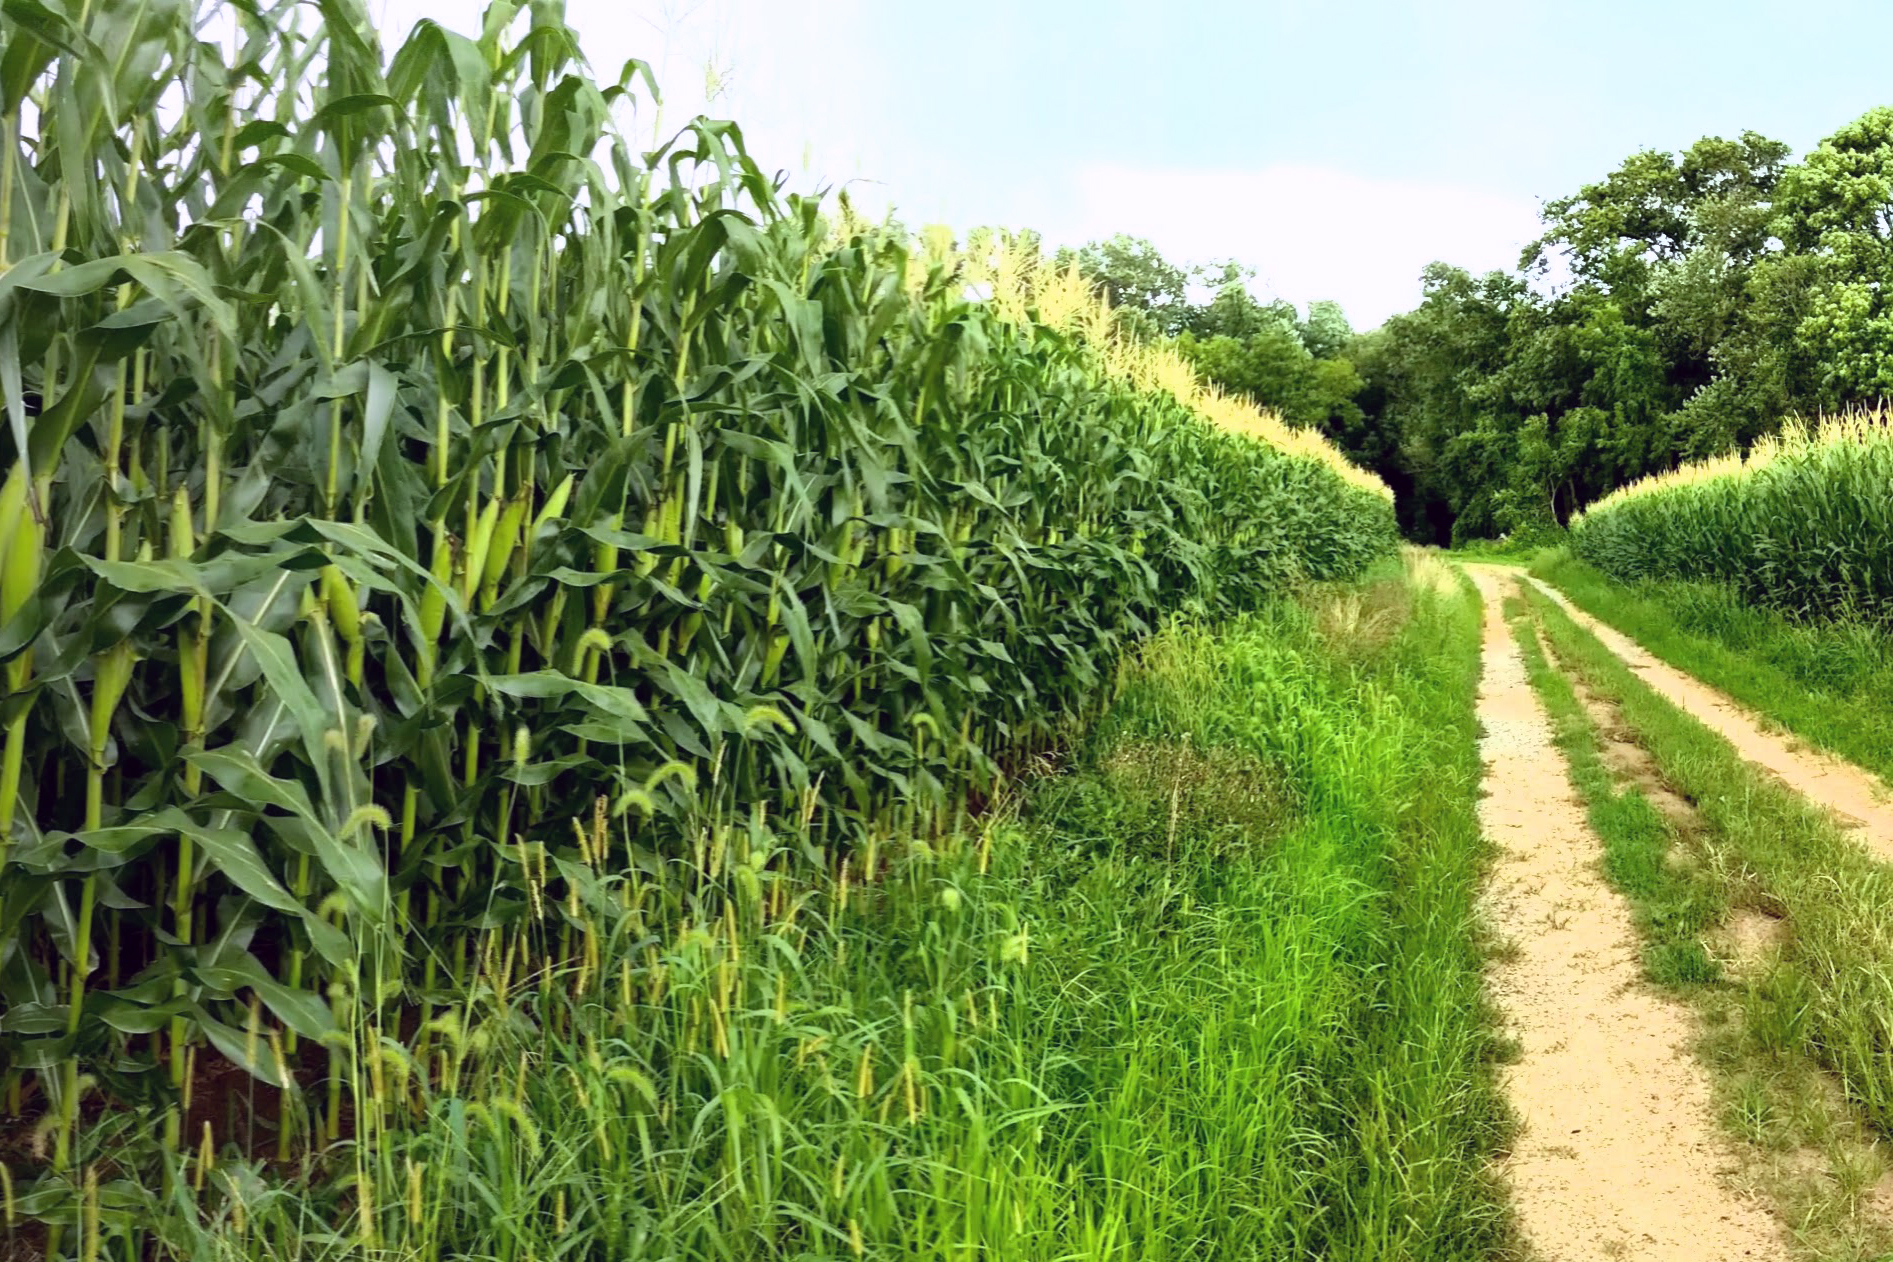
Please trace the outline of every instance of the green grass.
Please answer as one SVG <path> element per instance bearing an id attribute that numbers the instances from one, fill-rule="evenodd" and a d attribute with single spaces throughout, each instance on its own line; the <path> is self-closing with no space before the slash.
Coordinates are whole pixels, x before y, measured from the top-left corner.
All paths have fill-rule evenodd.
<path id="1" fill-rule="evenodd" d="M 1453 545 L 1449 554 L 1456 559 L 1484 563 L 1528 565 L 1550 549 L 1543 541 L 1475 540 Z"/>
<path id="2" fill-rule="evenodd" d="M 1562 550 L 1540 557 L 1530 572 L 1562 590 L 1576 605 L 1628 635 L 1657 656 L 1739 700 L 1810 743 L 1893 780 L 1893 643 L 1879 625 L 1863 620 L 1808 621 L 1749 604 L 1728 586 L 1709 582 L 1645 580 L 1623 585 Z"/>
<path id="3" fill-rule="evenodd" d="M 1543 698 L 1604 851 L 1607 876 L 1632 904 L 1644 945 L 1645 974 L 1696 1006 L 1705 1024 L 1701 1050 L 1711 1067 L 1724 1123 L 1747 1147 L 1752 1171 L 1773 1197 L 1803 1256 L 1826 1259 L 1885 1257 L 1893 1238 L 1864 1196 L 1890 1165 L 1884 1138 L 1893 1126 L 1893 1069 L 1887 1060 L 1893 999 L 1893 878 L 1803 800 L 1742 760 L 1727 743 L 1658 695 L 1541 593 L 1530 592 L 1527 605 L 1558 664 L 1548 658 L 1529 619 L 1514 624 L 1534 684 Z M 1572 680 L 1615 710 L 1611 720 L 1651 757 L 1661 784 L 1685 797 L 1695 810 L 1681 823 L 1660 813 L 1638 786 L 1612 773 L 1602 757 L 1599 731 Z M 1745 911 L 1781 918 L 1778 943 L 1738 962 L 1726 934 L 1732 916 Z"/>
<path id="4" fill-rule="evenodd" d="M 1461 559 L 1483 562 L 1503 562 L 1528 564 L 1539 555 L 1565 545 L 1567 534 L 1561 527 L 1547 525 L 1531 525 L 1512 532 L 1501 538 L 1456 539 L 1451 548 L 1452 555 Z"/>
<path id="5" fill-rule="evenodd" d="M 1473 903 L 1486 851 L 1476 823 L 1477 605 L 1466 589 L 1419 595 L 1391 576 L 1212 628 L 1175 628 L 1147 647 L 1096 733 L 1012 812 L 963 841 L 893 846 L 873 883 L 777 889 L 767 856 L 727 850 L 734 900 L 718 917 L 688 920 L 702 867 L 652 859 L 582 895 L 598 939 L 597 968 L 491 985 L 467 1003 L 472 1022 L 438 1040 L 466 1061 L 463 1091 L 418 1116 L 392 1115 L 356 1183 L 316 1177 L 276 1188 L 260 1168 L 224 1160 L 200 1200 L 180 1191 L 135 1215 L 170 1250 L 189 1257 L 338 1258 L 370 1234 L 390 1257 L 1193 1259 L 1483 1259 L 1507 1255 L 1510 1223 L 1489 1166 L 1507 1125 L 1488 1073 L 1494 1055 Z"/>

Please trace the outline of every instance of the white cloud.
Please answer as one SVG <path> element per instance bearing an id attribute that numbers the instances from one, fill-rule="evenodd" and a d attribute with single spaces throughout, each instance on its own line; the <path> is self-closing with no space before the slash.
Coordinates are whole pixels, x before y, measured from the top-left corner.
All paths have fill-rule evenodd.
<path id="1" fill-rule="evenodd" d="M 1305 303 L 1316 298 L 1340 301 L 1356 328 L 1368 328 L 1419 302 L 1419 272 L 1437 259 L 1477 272 L 1516 266 L 1521 248 L 1540 233 L 1536 203 L 1458 185 L 1375 179 L 1321 167 L 1280 165 L 1254 170 L 1212 170 L 1094 163 L 1075 172 L 1078 213 L 1059 239 L 1081 241 L 1121 232 L 1150 239 L 1169 259 L 1192 262 L 1231 257 L 1257 269 L 1257 295 Z"/>

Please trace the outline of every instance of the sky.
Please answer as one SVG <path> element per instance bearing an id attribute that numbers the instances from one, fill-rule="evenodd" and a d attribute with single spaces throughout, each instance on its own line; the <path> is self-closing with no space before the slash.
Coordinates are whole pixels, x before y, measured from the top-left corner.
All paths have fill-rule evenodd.
<path id="1" fill-rule="evenodd" d="M 1121 232 L 1146 238 L 1183 264 L 1234 258 L 1255 270 L 1258 297 L 1339 301 L 1359 329 L 1418 303 L 1420 269 L 1438 259 L 1477 271 L 1516 265 L 1521 248 L 1538 235 L 1539 206 L 1605 174 L 1638 148 L 1681 149 L 1702 135 L 1760 131 L 1803 151 L 1869 107 L 1893 101 L 1893 2 L 1878 0 L 1595 0 L 1560 3 L 1502 0 L 568 0 L 568 17 L 601 78 L 636 56 L 658 68 L 666 135 L 700 109 L 739 122 L 757 159 L 803 188 L 846 186 L 864 209 L 894 206 L 904 223 L 1032 227 L 1054 244 L 1076 244 Z M 368 0 L 391 44 L 424 15 L 467 33 L 478 29 L 481 0 Z"/>

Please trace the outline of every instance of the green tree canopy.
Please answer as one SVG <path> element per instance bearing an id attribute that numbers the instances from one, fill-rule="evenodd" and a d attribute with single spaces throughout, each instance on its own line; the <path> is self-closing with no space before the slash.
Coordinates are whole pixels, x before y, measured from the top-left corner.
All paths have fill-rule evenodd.
<path id="1" fill-rule="evenodd" d="M 1119 234 L 1074 250 L 1061 250 L 1056 257 L 1061 264 L 1075 263 L 1088 279 L 1104 287 L 1114 307 L 1128 315 L 1138 331 L 1172 336 L 1185 328 L 1190 312 L 1188 293 L 1190 272 L 1166 259 L 1151 241 Z"/>
<path id="2" fill-rule="evenodd" d="M 1790 342 L 1789 356 L 1800 371 L 1800 384 L 1822 407 L 1834 408 L 1893 396 L 1893 298 L 1886 290 L 1893 277 L 1893 106 L 1871 110 L 1826 139 L 1798 165 L 1785 171 L 1778 191 L 1773 229 L 1789 254 L 1804 257 L 1810 265 L 1794 277 L 1804 286 L 1791 329 L 1778 329 Z"/>

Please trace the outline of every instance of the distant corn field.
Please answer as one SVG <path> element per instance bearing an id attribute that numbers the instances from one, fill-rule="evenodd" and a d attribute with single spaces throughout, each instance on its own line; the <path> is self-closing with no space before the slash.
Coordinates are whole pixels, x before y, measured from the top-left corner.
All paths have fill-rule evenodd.
<path id="1" fill-rule="evenodd" d="M 1862 614 L 1881 618 L 1893 612 L 1893 434 L 1884 413 L 1865 412 L 1813 423 L 1794 422 L 1747 453 L 1692 464 L 1625 487 L 1588 508 L 1572 525 L 1573 548 L 1581 557 L 1618 578 L 1703 579 L 1730 584 L 1753 602 L 1811 615 Z"/>
<path id="2" fill-rule="evenodd" d="M 922 242 L 783 189 L 748 157 L 734 125 L 697 119 L 650 154 L 627 145 L 613 121 L 655 94 L 645 66 L 594 82 L 555 3 L 501 8 L 472 39 L 426 22 L 387 60 L 358 0 L 218 6 L 174 0 L 92 0 L 83 6 L 7 8 L 0 73 L 0 455 L 0 655 L 6 678 L 0 793 L 0 1112 L 36 1125 L 48 1153 L 12 1203 L 70 1235 L 115 1194 L 85 1183 L 113 1125 L 81 1126 L 85 1099 L 155 1117 L 161 1150 L 181 1161 L 199 1140 L 187 1096 L 206 1065 L 231 1063 L 284 1098 L 271 1147 L 284 1161 L 395 1122 L 395 1104 L 452 1095 L 465 1065 L 443 1025 L 469 990 L 513 972 L 525 925 L 556 921 L 539 954 L 585 969 L 590 874 L 690 858 L 703 883 L 668 927 L 715 935 L 725 908 L 782 907 L 797 873 L 872 882 L 881 843 L 960 829 L 1011 763 L 1058 740 L 1107 700 L 1121 656 L 1171 614 L 1250 609 L 1295 579 L 1351 576 L 1394 544 L 1390 497 L 1318 438 L 1200 388 L 1174 355 L 1116 340 L 1100 298 L 1000 235 Z M 232 27 L 225 46 L 198 37 L 214 10 Z"/>

